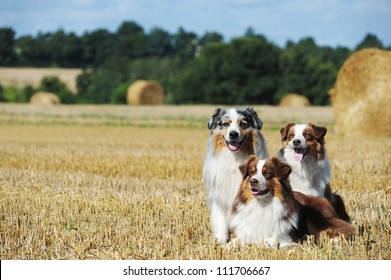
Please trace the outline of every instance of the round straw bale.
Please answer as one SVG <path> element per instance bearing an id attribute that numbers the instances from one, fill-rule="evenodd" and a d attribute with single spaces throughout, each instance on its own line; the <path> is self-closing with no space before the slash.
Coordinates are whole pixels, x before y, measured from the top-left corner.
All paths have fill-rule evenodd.
<path id="1" fill-rule="evenodd" d="M 391 52 L 372 48 L 368 48 L 356 52 L 348 59 L 344 63 L 337 76 L 336 84 L 329 92 L 334 110 L 334 114 L 335 130 L 338 135 L 374 135 L 391 136 Z"/>
<path id="2" fill-rule="evenodd" d="M 30 102 L 31 104 L 48 105 L 53 105 L 60 104 L 60 98 L 56 95 L 54 93 L 46 92 L 37 92 L 31 97 Z"/>
<path id="3" fill-rule="evenodd" d="M 132 83 L 129 87 L 127 91 L 127 103 L 133 105 L 147 105 L 162 104 L 164 101 L 164 93 L 163 89 L 159 83 L 155 81 L 151 80 L 137 80 Z"/>
<path id="4" fill-rule="evenodd" d="M 294 93 L 289 93 L 285 95 L 284 95 L 280 101 L 279 104 L 279 106 L 288 107 L 303 107 L 312 105 L 310 103 L 310 102 L 307 97 Z"/>

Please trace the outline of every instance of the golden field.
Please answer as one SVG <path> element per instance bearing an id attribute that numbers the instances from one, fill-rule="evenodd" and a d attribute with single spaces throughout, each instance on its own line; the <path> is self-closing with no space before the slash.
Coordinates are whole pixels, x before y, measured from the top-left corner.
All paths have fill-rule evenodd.
<path id="1" fill-rule="evenodd" d="M 215 106 L 63 106 L 41 107 L 26 104 L 22 105 L 0 104 L 0 219 L 1 223 L 0 259 L 291 259 L 391 259 L 391 138 L 339 138 L 333 134 L 333 112 L 331 107 L 312 107 L 296 109 L 265 106 L 254 106 L 264 122 L 263 132 L 271 155 L 275 154 L 279 145 L 279 128 L 290 121 L 304 122 L 309 121 L 327 126 L 326 145 L 332 168 L 332 186 L 344 199 L 357 232 L 355 240 L 341 240 L 333 243 L 323 239 L 317 246 L 310 240 L 298 246 L 279 250 L 266 249 L 256 245 L 240 246 L 221 246 L 215 243 L 209 224 L 209 214 L 206 203 L 206 190 L 202 180 L 202 165 L 209 133 L 206 124 Z"/>
<path id="2" fill-rule="evenodd" d="M 11 86 L 15 87 L 20 88 L 27 86 L 32 86 L 36 88 L 40 86 L 41 80 L 46 77 L 53 76 L 58 77 L 61 81 L 65 83 L 70 90 L 75 93 L 77 90 L 77 86 L 76 81 L 78 75 L 82 74 L 82 69 L 72 68 L 51 68 L 53 67 L 46 68 L 24 67 L 0 67 L 0 84 L 4 86 Z"/>

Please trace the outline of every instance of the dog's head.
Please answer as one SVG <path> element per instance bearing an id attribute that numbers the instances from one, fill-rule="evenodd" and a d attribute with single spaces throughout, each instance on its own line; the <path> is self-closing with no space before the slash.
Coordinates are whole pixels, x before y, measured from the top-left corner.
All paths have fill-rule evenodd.
<path id="1" fill-rule="evenodd" d="M 284 127 L 280 129 L 282 145 L 281 146 L 281 151 L 283 154 L 285 149 L 291 149 L 293 152 L 293 159 L 296 161 L 301 161 L 307 156 L 311 156 L 318 160 L 322 160 L 324 157 L 325 150 L 324 146 L 325 142 L 324 137 L 328 130 L 324 127 L 310 123 L 304 124 L 289 123 Z"/>
<path id="2" fill-rule="evenodd" d="M 230 151 L 235 152 L 240 150 L 247 137 L 252 134 L 254 130 L 258 131 L 261 130 L 263 123 L 255 111 L 251 108 L 243 108 L 245 109 L 234 108 L 228 109 L 218 108 L 208 122 L 208 127 L 211 132 L 211 134 L 215 136 L 215 146 L 221 148 L 227 147 Z"/>
<path id="3" fill-rule="evenodd" d="M 283 201 L 286 193 L 291 191 L 289 184 L 284 183 L 291 172 L 291 167 L 287 164 L 275 157 L 268 159 L 262 159 L 252 155 L 244 162 L 239 167 L 243 177 L 242 191 L 246 191 L 248 197 L 251 192 L 251 195 L 260 201 L 269 201 L 273 196 Z"/>

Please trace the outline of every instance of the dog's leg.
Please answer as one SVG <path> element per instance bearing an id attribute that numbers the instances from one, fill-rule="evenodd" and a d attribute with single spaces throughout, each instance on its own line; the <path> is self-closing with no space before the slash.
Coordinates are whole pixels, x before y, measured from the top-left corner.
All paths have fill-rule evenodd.
<path id="1" fill-rule="evenodd" d="M 338 217 L 339 218 L 349 223 L 351 223 L 351 221 L 350 217 L 347 212 L 346 209 L 344 202 L 341 196 L 337 194 L 332 192 L 331 189 L 330 184 L 327 184 L 325 191 L 325 196 L 326 198 L 330 203 L 333 207 Z"/>
<path id="2" fill-rule="evenodd" d="M 228 223 L 226 215 L 224 209 L 215 202 L 212 202 L 210 209 L 210 219 L 212 227 L 212 230 L 216 238 L 220 244 L 225 244 L 228 240 Z"/>
<path id="3" fill-rule="evenodd" d="M 343 220 L 349 223 L 351 223 L 351 219 L 346 210 L 344 202 L 341 196 L 337 194 L 334 193 L 333 196 L 332 206 L 333 205 L 338 217 Z"/>
<path id="4" fill-rule="evenodd" d="M 291 238 L 287 237 L 273 238 L 275 237 L 270 237 L 265 239 L 264 240 L 264 246 L 268 248 L 272 248 L 275 249 L 293 246 L 297 246 L 299 244 L 297 243 L 292 241 Z"/>

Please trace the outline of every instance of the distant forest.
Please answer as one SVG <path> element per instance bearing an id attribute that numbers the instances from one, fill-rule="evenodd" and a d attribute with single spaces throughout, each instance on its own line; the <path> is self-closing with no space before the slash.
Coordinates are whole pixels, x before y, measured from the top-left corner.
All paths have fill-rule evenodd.
<path id="1" fill-rule="evenodd" d="M 114 103 L 125 103 L 126 90 L 130 83 L 138 79 L 153 79 L 162 84 L 166 95 L 166 104 L 277 104 L 283 95 L 289 92 L 299 93 L 309 98 L 310 102 L 315 105 L 329 105 L 328 91 L 333 85 L 340 67 L 353 51 L 370 47 L 389 49 L 374 34 L 367 34 L 355 48 L 318 46 L 312 37 L 304 38 L 297 42 L 288 41 L 283 48 L 268 40 L 265 36 L 255 33 L 251 27 L 246 30 L 243 35 L 227 42 L 219 32 L 207 32 L 201 36 L 180 27 L 174 35 L 161 28 L 155 28 L 146 33 L 138 23 L 131 21 L 124 21 L 114 33 L 104 29 L 98 29 L 79 36 L 73 32 L 68 33 L 61 29 L 52 32 L 16 37 L 15 31 L 9 27 L 0 28 L 0 66 L 17 67 L 48 67 L 81 68 L 85 71 L 77 78 L 77 95 L 72 94 L 61 81 L 53 77 L 48 77 L 43 80 L 40 89 L 51 91 L 59 95 L 63 103 Z M 24 89 L 11 89 L 0 86 L 0 101 L 19 102 L 27 101 L 35 89 L 28 87 Z M 8 90 L 13 93 L 4 94 Z"/>

